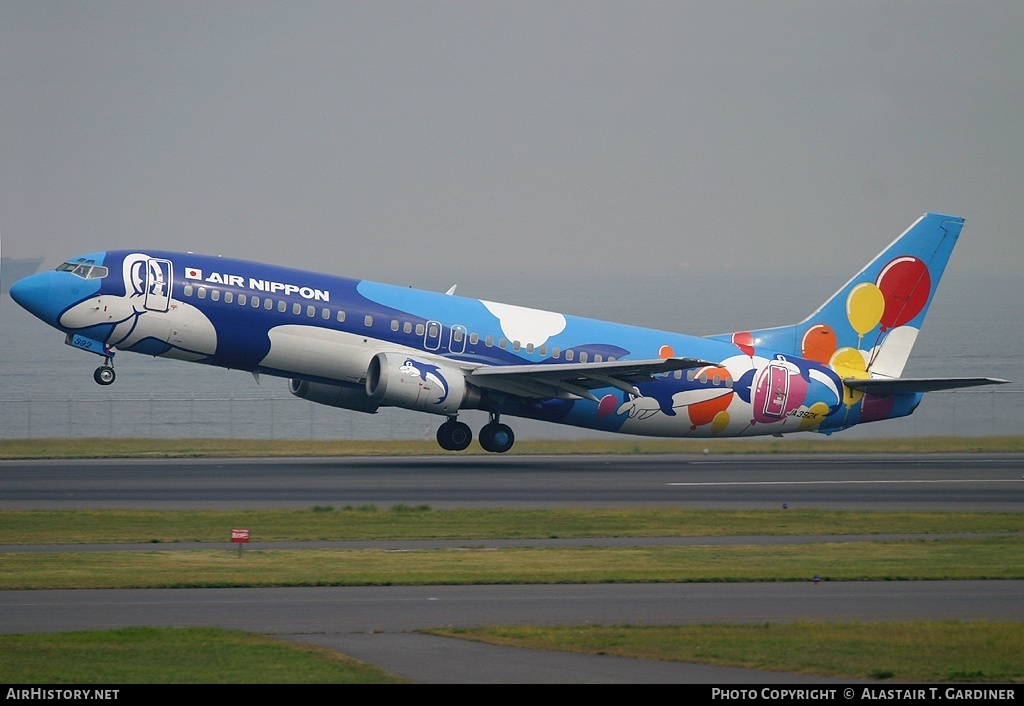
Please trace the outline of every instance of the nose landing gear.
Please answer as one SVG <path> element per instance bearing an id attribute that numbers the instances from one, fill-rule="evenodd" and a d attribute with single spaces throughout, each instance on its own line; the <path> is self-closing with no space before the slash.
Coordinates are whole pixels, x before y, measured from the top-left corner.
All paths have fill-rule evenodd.
<path id="1" fill-rule="evenodd" d="M 112 384 L 116 377 L 114 369 L 112 365 L 112 356 L 105 356 L 103 365 L 95 369 L 93 376 L 96 383 L 104 386 Z"/>

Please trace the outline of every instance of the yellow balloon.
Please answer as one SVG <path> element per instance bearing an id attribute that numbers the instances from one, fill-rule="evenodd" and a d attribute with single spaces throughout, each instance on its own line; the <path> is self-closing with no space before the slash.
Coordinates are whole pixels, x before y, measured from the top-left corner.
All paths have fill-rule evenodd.
<path id="1" fill-rule="evenodd" d="M 846 347 L 838 350 L 834 353 L 829 362 L 829 366 L 843 379 L 850 378 L 865 379 L 869 377 L 864 352 L 854 348 Z M 844 385 L 843 389 L 844 395 L 844 403 L 847 407 L 851 407 L 863 397 L 863 392 L 851 389 Z"/>
<path id="2" fill-rule="evenodd" d="M 729 424 L 729 416 L 728 412 L 723 410 L 717 413 L 714 417 L 711 426 L 711 431 L 714 436 L 722 432 Z"/>
<path id="3" fill-rule="evenodd" d="M 847 300 L 847 316 L 853 328 L 861 336 L 874 328 L 881 320 L 885 307 L 885 301 L 883 293 L 874 283 L 866 282 L 857 285 L 851 290 Z"/>
<path id="4" fill-rule="evenodd" d="M 807 430 L 821 424 L 824 420 L 828 412 L 828 405 L 823 402 L 819 401 L 812 404 L 807 410 L 808 416 L 801 419 L 799 426 L 800 430 Z"/>

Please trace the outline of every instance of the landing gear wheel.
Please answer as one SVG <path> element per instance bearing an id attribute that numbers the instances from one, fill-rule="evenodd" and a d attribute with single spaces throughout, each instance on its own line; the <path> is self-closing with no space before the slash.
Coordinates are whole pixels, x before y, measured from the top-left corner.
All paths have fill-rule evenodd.
<path id="1" fill-rule="evenodd" d="M 115 379 L 115 372 L 112 366 L 105 365 L 97 368 L 94 372 L 94 379 L 96 383 L 106 386 L 112 384 Z"/>
<path id="2" fill-rule="evenodd" d="M 512 429 L 508 426 L 504 424 L 496 422 L 490 422 L 482 428 L 479 434 L 479 440 L 481 445 L 486 451 L 496 453 L 502 453 L 506 452 L 513 446 L 515 438 Z"/>
<path id="3" fill-rule="evenodd" d="M 472 432 L 467 424 L 451 419 L 439 427 L 437 431 L 437 440 L 439 444 L 443 449 L 451 451 L 461 451 L 467 448 L 470 444 L 472 440 Z"/>

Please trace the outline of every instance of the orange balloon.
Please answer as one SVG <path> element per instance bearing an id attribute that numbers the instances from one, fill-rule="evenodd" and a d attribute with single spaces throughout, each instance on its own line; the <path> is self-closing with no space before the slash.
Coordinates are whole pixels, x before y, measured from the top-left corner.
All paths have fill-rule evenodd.
<path id="1" fill-rule="evenodd" d="M 701 426 L 711 423 L 715 418 L 718 413 L 723 411 L 728 407 L 732 400 L 733 395 L 730 391 L 724 393 L 718 397 L 689 405 L 687 410 L 694 427 Z"/>
<path id="2" fill-rule="evenodd" d="M 837 337 L 835 331 L 826 324 L 818 324 L 808 329 L 803 338 L 802 345 L 802 355 L 806 358 L 824 364 L 828 363 L 837 346 Z"/>

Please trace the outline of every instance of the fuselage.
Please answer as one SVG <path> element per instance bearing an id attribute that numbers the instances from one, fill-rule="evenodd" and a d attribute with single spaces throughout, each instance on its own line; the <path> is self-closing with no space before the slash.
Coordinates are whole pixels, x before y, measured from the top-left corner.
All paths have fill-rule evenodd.
<path id="1" fill-rule="evenodd" d="M 896 395 L 869 401 L 845 388 L 839 374 L 828 364 L 746 342 L 698 337 L 457 296 L 227 258 L 148 250 L 98 252 L 67 262 L 83 264 L 38 274 L 16 284 L 11 294 L 44 321 L 68 334 L 68 343 L 100 354 L 95 346 L 183 360 L 291 379 L 293 392 L 317 401 L 370 412 L 379 405 L 366 386 L 373 359 L 396 362 L 393 374 L 402 374 L 401 362 L 422 368 L 404 371 L 433 381 L 435 397 L 412 408 L 453 417 L 461 406 L 615 432 L 657 436 L 727 437 L 785 433 L 808 430 L 830 432 L 861 422 L 910 414 L 921 394 Z M 507 380 L 478 387 L 471 373 L 481 367 L 506 366 L 587 365 L 683 356 L 715 363 L 656 375 L 632 388 L 619 384 L 575 395 L 564 391 L 542 397 Z M 340 392 L 336 402 L 316 398 L 334 389 Z M 466 376 L 457 386 L 451 385 L 453 374 Z M 383 404 L 413 405 L 383 397 Z"/>

